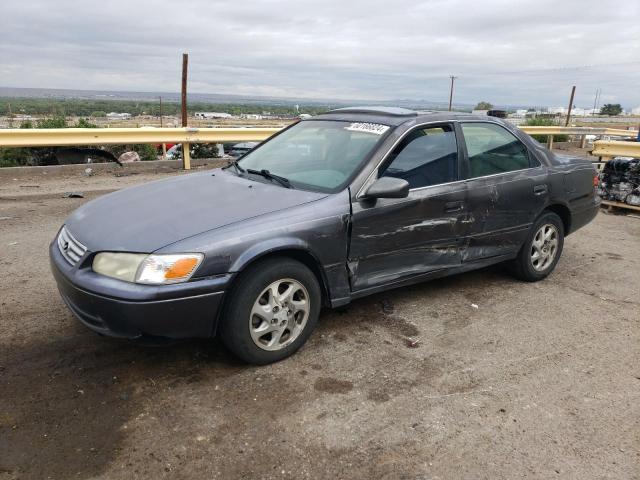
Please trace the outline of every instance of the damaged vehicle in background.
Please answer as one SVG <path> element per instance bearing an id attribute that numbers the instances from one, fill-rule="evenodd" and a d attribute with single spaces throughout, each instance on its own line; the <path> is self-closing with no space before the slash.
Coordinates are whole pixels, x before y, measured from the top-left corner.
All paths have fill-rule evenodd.
<path id="1" fill-rule="evenodd" d="M 230 351 L 249 363 L 264 364 L 283 359 L 302 346 L 316 326 L 321 307 L 344 306 L 357 297 L 506 261 L 517 278 L 527 281 L 541 281 L 553 271 L 562 253 L 564 238 L 595 218 L 600 201 L 595 194 L 596 172 L 588 161 L 556 156 L 521 131 L 499 119 L 451 113 L 418 113 L 404 109 L 365 107 L 337 110 L 290 125 L 226 168 L 184 175 L 125 189 L 86 203 L 68 218 L 50 247 L 51 267 L 63 300 L 83 324 L 101 334 L 127 338 L 158 337 L 178 338 L 219 336 Z"/>
<path id="2" fill-rule="evenodd" d="M 221 156 L 218 144 L 196 143 L 192 143 L 190 146 L 190 154 L 191 158 L 196 159 L 205 158 L 203 159 L 213 158 L 217 158 Z M 167 149 L 166 156 L 166 160 L 175 160 L 182 159 L 182 144 L 176 144 Z"/>
<path id="3" fill-rule="evenodd" d="M 229 156 L 236 158 L 243 156 L 257 146 L 260 142 L 240 142 L 242 143 L 237 143 L 231 146 L 230 153 L 229 151 Z"/>

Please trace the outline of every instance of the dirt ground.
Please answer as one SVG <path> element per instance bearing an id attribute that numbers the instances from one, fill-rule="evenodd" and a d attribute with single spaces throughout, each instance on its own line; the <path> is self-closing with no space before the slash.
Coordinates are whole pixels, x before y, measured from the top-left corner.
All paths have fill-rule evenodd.
<path id="1" fill-rule="evenodd" d="M 593 223 L 567 239 L 564 254 L 554 275 L 535 285 L 515 281 L 499 266 L 361 299 L 342 311 L 323 311 L 318 329 L 300 353 L 278 364 L 257 368 L 240 364 L 215 341 L 192 341 L 169 347 L 153 348 L 97 336 L 80 325 L 63 305 L 49 271 L 46 247 L 67 215 L 84 202 L 107 191 L 159 177 L 147 174 L 121 178 L 107 175 L 85 178 L 38 180 L 40 187 L 28 187 L 30 179 L 4 180 L 0 188 L 0 420 L 0 479 L 134 479 L 138 478 L 279 479 L 512 479 L 517 478 L 640 479 L 640 219 L 601 213 Z M 85 199 L 61 198 L 62 191 L 84 190 Z"/>

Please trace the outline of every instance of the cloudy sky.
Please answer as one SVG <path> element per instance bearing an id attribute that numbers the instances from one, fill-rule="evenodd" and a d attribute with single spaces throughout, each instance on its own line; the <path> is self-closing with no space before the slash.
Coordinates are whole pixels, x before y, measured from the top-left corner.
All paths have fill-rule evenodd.
<path id="1" fill-rule="evenodd" d="M 302 0 L 193 0 L 171 1 L 131 0 L 0 0 L 0 86 L 178 92 L 182 51 L 190 54 L 190 88 L 191 92 L 357 100 L 424 99 L 434 101 L 448 101 L 449 74 L 457 75 L 455 101 L 469 104 L 485 99 L 497 105 L 566 105 L 571 85 L 577 85 L 576 105 L 586 108 L 592 107 L 596 88 L 602 89 L 602 103 L 617 102 L 628 108 L 640 106 L 640 2 L 633 0 L 615 4 L 598 0 L 425 0 L 421 1 L 337 0 L 310 1 Z"/>

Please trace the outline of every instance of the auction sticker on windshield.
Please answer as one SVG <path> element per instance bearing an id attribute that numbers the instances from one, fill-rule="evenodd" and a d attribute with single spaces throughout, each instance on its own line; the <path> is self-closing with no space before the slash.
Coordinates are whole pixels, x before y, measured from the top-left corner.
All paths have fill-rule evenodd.
<path id="1" fill-rule="evenodd" d="M 359 122 L 357 123 L 352 123 L 347 127 L 345 127 L 346 130 L 363 132 L 366 133 L 370 133 L 378 135 L 381 135 L 386 132 L 389 128 L 389 126 L 373 123 L 365 123 Z"/>

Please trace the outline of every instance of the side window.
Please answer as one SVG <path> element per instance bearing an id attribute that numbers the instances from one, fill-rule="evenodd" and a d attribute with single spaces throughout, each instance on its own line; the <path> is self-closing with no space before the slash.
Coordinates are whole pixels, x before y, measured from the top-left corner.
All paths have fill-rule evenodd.
<path id="1" fill-rule="evenodd" d="M 473 178 L 529 168 L 530 162 L 527 148 L 515 136 L 499 125 L 488 123 L 461 123 L 469 159 L 469 177 Z"/>
<path id="2" fill-rule="evenodd" d="M 380 173 L 380 177 L 384 176 L 401 178 L 407 180 L 411 188 L 416 188 L 445 183 L 457 180 L 457 162 L 458 158 L 455 134 L 451 126 L 441 126 L 414 130 L 407 135 L 391 154 L 386 165 Z"/>

